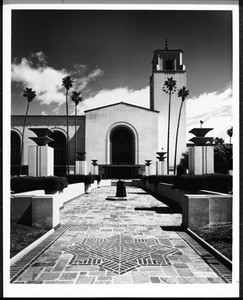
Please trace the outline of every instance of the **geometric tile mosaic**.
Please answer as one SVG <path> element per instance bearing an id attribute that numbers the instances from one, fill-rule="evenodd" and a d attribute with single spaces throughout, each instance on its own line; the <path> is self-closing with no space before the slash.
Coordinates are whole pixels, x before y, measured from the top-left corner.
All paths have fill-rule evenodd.
<path id="1" fill-rule="evenodd" d="M 161 244 L 159 240 L 155 238 L 139 239 L 122 234 L 103 239 L 99 238 L 85 238 L 81 243 L 77 243 L 64 249 L 67 252 L 73 254 L 73 257 L 70 262 L 71 265 L 96 265 L 120 275 L 137 268 L 141 266 L 161 266 L 170 265 L 170 261 L 166 256 L 176 254 L 181 254 L 177 249 L 165 244 Z"/>

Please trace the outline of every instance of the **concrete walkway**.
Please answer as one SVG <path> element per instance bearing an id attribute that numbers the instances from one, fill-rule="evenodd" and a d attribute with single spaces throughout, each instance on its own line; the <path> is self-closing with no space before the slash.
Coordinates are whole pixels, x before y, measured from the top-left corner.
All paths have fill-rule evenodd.
<path id="1" fill-rule="evenodd" d="M 209 284 L 218 283 L 231 283 L 231 272 L 186 233 L 180 229 L 182 215 L 170 209 L 162 202 L 138 187 L 127 186 L 128 201 L 114 201 L 106 200 L 107 196 L 114 196 L 116 192 L 116 186 L 98 188 L 89 194 L 85 194 L 66 204 L 61 211 L 61 225 L 51 236 L 11 267 L 11 283 L 18 284 L 99 284 L 136 284 L 205 283 Z"/>

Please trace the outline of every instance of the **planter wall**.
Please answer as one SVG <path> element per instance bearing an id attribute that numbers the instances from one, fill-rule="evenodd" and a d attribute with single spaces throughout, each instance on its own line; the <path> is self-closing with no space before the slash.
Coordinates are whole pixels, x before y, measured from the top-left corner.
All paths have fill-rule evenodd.
<path id="1" fill-rule="evenodd" d="M 232 195 L 190 195 L 186 194 L 183 198 L 182 203 L 182 224 L 188 228 L 193 230 L 203 228 L 209 228 L 213 225 L 225 223 L 232 223 Z"/>
<path id="2" fill-rule="evenodd" d="M 76 197 L 85 193 L 85 184 L 81 182 L 82 183 L 79 183 L 69 184 L 67 188 L 60 192 L 56 192 L 53 196 L 53 198 L 58 199 L 61 208 L 66 202 L 67 202 Z"/>
<path id="3" fill-rule="evenodd" d="M 32 206 L 31 208 L 32 203 L 32 199 L 33 195 L 29 195 L 21 196 L 23 195 L 18 195 L 11 198 L 11 221 L 15 222 L 19 222 L 24 225 L 31 226 L 32 214 Z"/>
<path id="4" fill-rule="evenodd" d="M 56 198 L 51 196 L 34 196 L 32 199 L 32 226 L 38 228 L 46 229 L 50 229 L 54 228 L 58 225 L 60 224 L 60 218 L 59 209 L 60 205 L 59 203 L 59 199 Z"/>
<path id="5" fill-rule="evenodd" d="M 18 222 L 27 225 L 45 229 L 51 229 L 59 224 L 59 211 L 62 206 L 67 202 L 74 198 L 79 196 L 85 193 L 85 183 L 74 183 L 76 184 L 71 184 L 61 192 L 57 192 L 52 195 L 45 195 L 43 191 L 34 191 L 12 195 L 11 204 L 11 221 Z M 95 183 L 90 186 L 90 191 L 98 186 L 96 180 Z"/>
<path id="6" fill-rule="evenodd" d="M 205 190 L 199 190 L 197 194 L 190 194 L 186 191 L 181 189 L 173 189 L 172 184 L 162 183 L 156 184 L 152 184 L 147 181 L 139 181 L 141 183 L 135 182 L 136 185 L 147 189 L 153 193 L 157 193 L 162 196 L 178 203 L 182 209 L 182 224 L 188 228 L 193 229 L 199 229 L 203 227 L 209 228 L 210 226 L 222 223 L 232 223 L 232 202 L 233 196 L 228 194 L 213 192 Z"/>
<path id="7" fill-rule="evenodd" d="M 105 180 L 102 179 L 99 183 L 98 187 L 100 187 L 111 186 L 111 180 L 109 179 L 103 179 Z"/>

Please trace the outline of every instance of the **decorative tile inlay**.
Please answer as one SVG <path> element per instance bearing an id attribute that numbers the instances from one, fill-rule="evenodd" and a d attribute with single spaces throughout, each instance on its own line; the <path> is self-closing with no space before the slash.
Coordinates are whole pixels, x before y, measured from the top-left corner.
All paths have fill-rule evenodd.
<path id="1" fill-rule="evenodd" d="M 64 249 L 65 251 L 74 255 L 70 262 L 73 265 L 98 265 L 103 268 L 118 274 L 123 274 L 129 271 L 137 268 L 141 266 L 160 266 L 171 265 L 167 256 L 175 253 L 180 255 L 178 249 L 165 244 L 161 244 L 159 240 L 154 238 L 140 239 L 136 238 L 134 239 L 129 236 L 123 235 L 116 235 L 109 238 L 102 239 L 98 238 L 85 238 L 81 243 L 77 243 Z"/>

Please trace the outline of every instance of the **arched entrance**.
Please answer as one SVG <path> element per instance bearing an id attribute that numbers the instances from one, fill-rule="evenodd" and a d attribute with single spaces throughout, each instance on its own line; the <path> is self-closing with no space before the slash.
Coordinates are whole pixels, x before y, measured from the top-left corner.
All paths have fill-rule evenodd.
<path id="1" fill-rule="evenodd" d="M 131 165 L 135 164 L 135 143 L 134 136 L 130 129 L 126 127 L 122 126 L 121 126 L 114 128 L 111 132 L 110 136 L 111 154 L 111 163 L 117 165 Z"/>
<path id="2" fill-rule="evenodd" d="M 19 175 L 20 160 L 20 156 L 21 140 L 20 136 L 17 132 L 13 131 L 11 131 L 11 175 Z"/>
<path id="3" fill-rule="evenodd" d="M 111 179 L 113 178 L 118 179 L 125 179 L 138 178 L 139 174 L 138 155 L 138 136 L 137 132 L 133 126 L 127 123 L 123 122 L 119 122 L 112 125 L 109 129 L 107 133 L 107 164 L 103 166 L 104 170 L 104 178 Z"/>
<path id="4" fill-rule="evenodd" d="M 50 136 L 54 141 L 50 142 L 49 145 L 49 146 L 54 148 L 54 174 L 58 176 L 60 176 L 65 175 L 66 171 L 66 137 L 63 132 L 58 131 L 54 131 Z"/>

